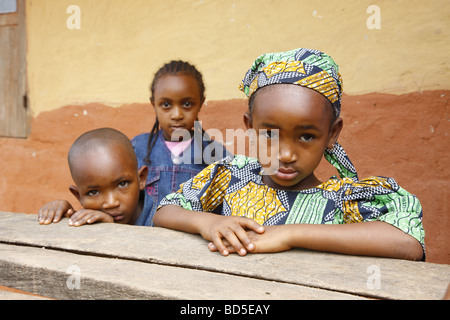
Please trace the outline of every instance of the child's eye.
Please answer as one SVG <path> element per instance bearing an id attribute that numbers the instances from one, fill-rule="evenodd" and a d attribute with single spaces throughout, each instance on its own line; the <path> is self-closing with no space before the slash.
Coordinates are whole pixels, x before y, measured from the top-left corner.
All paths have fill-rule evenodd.
<path id="1" fill-rule="evenodd" d="M 91 190 L 86 193 L 87 196 L 91 196 L 91 197 L 96 195 L 100 193 L 99 192 L 98 190 Z"/>
<path id="2" fill-rule="evenodd" d="M 310 134 L 304 134 L 302 135 L 298 138 L 302 141 L 309 142 L 313 140 L 314 139 L 314 135 Z"/>
<path id="3" fill-rule="evenodd" d="M 166 108 L 170 107 L 170 103 L 168 102 L 162 102 L 161 105 L 161 107 Z"/>
<path id="4" fill-rule="evenodd" d="M 185 102 L 183 106 L 187 108 L 191 107 L 192 105 L 192 103 L 187 101 L 188 102 Z"/>
<path id="5" fill-rule="evenodd" d="M 129 182 L 127 181 L 122 181 L 118 184 L 119 188 L 124 188 L 128 186 L 129 184 Z"/>
<path id="6" fill-rule="evenodd" d="M 279 137 L 279 130 L 276 129 L 272 130 L 268 130 L 264 129 L 260 131 L 260 134 L 269 139 L 275 139 Z"/>

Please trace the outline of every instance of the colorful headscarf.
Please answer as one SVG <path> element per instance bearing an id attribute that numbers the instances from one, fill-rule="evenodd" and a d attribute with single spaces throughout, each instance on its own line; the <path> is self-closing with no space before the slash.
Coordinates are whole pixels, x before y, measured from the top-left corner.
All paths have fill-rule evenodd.
<path id="1" fill-rule="evenodd" d="M 269 85 L 282 83 L 295 84 L 313 89 L 326 97 L 331 103 L 335 111 L 337 117 L 340 113 L 340 105 L 342 93 L 342 80 L 339 71 L 339 67 L 330 56 L 320 51 L 312 49 L 301 48 L 285 52 L 264 54 L 258 57 L 246 74 L 240 85 L 240 89 L 249 97 L 260 88 Z"/>
<path id="2" fill-rule="evenodd" d="M 339 67 L 330 56 L 318 50 L 303 48 L 284 52 L 263 54 L 256 59 L 251 67 L 247 72 L 240 85 L 240 89 L 249 97 L 259 89 L 268 85 L 285 83 L 303 86 L 319 92 L 330 101 L 335 111 L 336 117 L 340 116 L 342 91 L 343 90 L 342 79 L 339 73 Z M 325 157 L 338 171 L 342 178 L 346 177 L 357 180 L 357 175 L 356 170 L 342 147 L 337 142 L 332 149 L 325 150 Z"/>

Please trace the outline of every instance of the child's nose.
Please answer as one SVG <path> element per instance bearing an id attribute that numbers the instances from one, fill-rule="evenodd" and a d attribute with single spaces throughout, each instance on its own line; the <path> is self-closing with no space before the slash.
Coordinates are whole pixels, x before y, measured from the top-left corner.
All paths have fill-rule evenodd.
<path id="1" fill-rule="evenodd" d="M 295 152 L 293 152 L 293 151 L 289 144 L 283 143 L 280 142 L 279 147 L 279 149 L 278 160 L 283 163 L 291 163 L 297 160 Z"/>
<path id="2" fill-rule="evenodd" d="M 183 113 L 181 109 L 177 106 L 178 107 L 173 108 L 171 115 L 171 118 L 175 120 L 178 120 L 183 118 Z"/>
<path id="3" fill-rule="evenodd" d="M 114 194 L 114 193 L 111 192 L 106 195 L 105 196 L 103 203 L 103 209 L 115 208 L 115 207 L 119 206 L 120 203 L 118 199 Z"/>

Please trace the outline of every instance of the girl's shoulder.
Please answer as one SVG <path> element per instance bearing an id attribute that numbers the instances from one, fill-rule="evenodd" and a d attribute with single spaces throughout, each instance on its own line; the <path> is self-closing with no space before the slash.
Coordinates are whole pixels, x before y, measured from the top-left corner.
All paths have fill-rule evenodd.
<path id="1" fill-rule="evenodd" d="M 243 155 L 232 155 L 234 156 L 226 157 L 224 160 L 225 163 L 230 166 L 233 166 L 239 169 L 246 168 L 250 168 L 250 166 L 253 170 L 255 167 L 260 167 L 260 165 L 258 160 L 259 159 L 250 157 Z"/>
<path id="2" fill-rule="evenodd" d="M 246 165 L 255 164 L 259 164 L 258 159 L 249 157 L 244 155 L 233 155 L 230 153 L 224 157 L 218 160 L 211 164 L 211 166 L 224 166 L 242 168 L 248 166 Z"/>
<path id="3" fill-rule="evenodd" d="M 139 165 L 143 165 L 144 160 L 147 156 L 149 143 L 150 133 L 143 133 L 136 136 L 131 139 L 131 143 L 132 145 L 138 160 Z M 160 147 L 159 143 L 155 143 L 155 144 L 152 149 L 159 149 Z M 158 138 L 156 142 L 158 142 Z M 152 154 L 154 153 L 153 151 Z"/>
<path id="4" fill-rule="evenodd" d="M 245 177 L 249 178 L 255 176 L 259 176 L 262 169 L 257 159 L 249 157 L 242 155 L 227 155 L 227 156 L 211 164 L 207 167 L 207 171 L 213 172 L 213 175 L 227 171 L 232 175 L 237 176 L 241 179 Z"/>
<path id="5" fill-rule="evenodd" d="M 149 143 L 150 133 L 143 133 L 136 136 L 131 139 L 131 143 L 136 152 L 143 152 L 147 153 L 147 151 Z M 153 138 L 154 140 L 156 137 L 156 142 L 158 142 L 159 134 L 158 136 Z M 156 145 L 159 143 L 155 143 L 155 147 Z"/>
<path id="6" fill-rule="evenodd" d="M 147 143 L 150 135 L 149 133 L 142 133 L 132 138 L 131 141 L 132 145 L 134 146 L 138 144 Z"/>

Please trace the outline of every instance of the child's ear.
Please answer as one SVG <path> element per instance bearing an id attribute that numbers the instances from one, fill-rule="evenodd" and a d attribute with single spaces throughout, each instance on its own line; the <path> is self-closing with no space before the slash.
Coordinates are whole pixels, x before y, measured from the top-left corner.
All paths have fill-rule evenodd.
<path id="1" fill-rule="evenodd" d="M 249 112 L 245 112 L 243 116 L 243 120 L 245 125 L 247 129 L 251 129 L 252 127 L 252 123 L 251 114 L 250 116 Z"/>
<path id="2" fill-rule="evenodd" d="M 330 132 L 329 138 L 327 146 L 328 150 L 329 149 L 333 148 L 334 145 L 337 141 L 341 131 L 343 127 L 343 119 L 340 117 L 338 117 L 335 121 L 331 127 Z"/>
<path id="3" fill-rule="evenodd" d="M 138 171 L 139 181 L 139 186 L 140 190 L 143 190 L 145 188 L 146 184 L 147 177 L 148 173 L 148 167 L 145 165 L 144 165 L 140 167 Z"/>
<path id="4" fill-rule="evenodd" d="M 80 193 L 77 187 L 72 185 L 69 188 L 70 192 L 76 197 L 79 202 L 81 197 L 80 194 Z"/>

